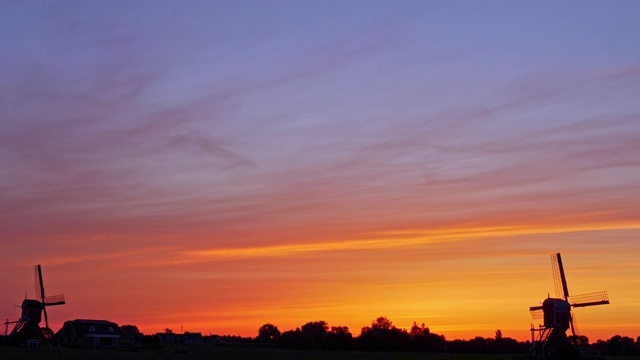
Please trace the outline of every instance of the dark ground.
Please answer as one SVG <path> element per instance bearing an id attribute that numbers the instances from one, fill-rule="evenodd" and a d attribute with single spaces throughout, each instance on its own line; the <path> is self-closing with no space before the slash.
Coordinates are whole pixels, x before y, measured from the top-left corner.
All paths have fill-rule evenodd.
<path id="1" fill-rule="evenodd" d="M 5 360 L 137 360 L 239 360 L 357 360 L 361 359 L 374 360 L 505 360 L 511 359 L 510 355 L 438 354 L 394 352 L 341 352 L 303 351 L 257 348 L 223 348 L 212 346 L 194 346 L 183 347 L 166 347 L 154 350 L 142 349 L 135 351 L 77 349 L 58 347 L 43 346 L 38 349 L 31 349 L 7 347 L 0 347 L 0 359 Z"/>
<path id="2" fill-rule="evenodd" d="M 460 354 L 440 354 L 397 352 L 334 352 L 285 350 L 264 348 L 229 348 L 206 345 L 191 345 L 189 346 L 170 346 L 159 349 L 140 349 L 136 351 L 124 350 L 98 350 L 43 346 L 38 349 L 31 349 L 8 347 L 0 347 L 0 359 L 5 360 L 160 360 L 174 359 L 179 360 L 360 360 L 492 360 L 510 360 L 511 356 L 506 354 L 490 355 Z M 611 360 L 640 360 L 640 357 L 612 357 Z"/>

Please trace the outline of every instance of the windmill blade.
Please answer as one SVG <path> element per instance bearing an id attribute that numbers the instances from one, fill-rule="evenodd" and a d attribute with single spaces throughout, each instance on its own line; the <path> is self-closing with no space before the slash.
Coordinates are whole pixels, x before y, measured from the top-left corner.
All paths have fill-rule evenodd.
<path id="1" fill-rule="evenodd" d="M 535 320 L 539 320 L 543 319 L 543 313 L 542 309 L 536 309 L 530 308 L 530 314 L 532 319 Z"/>
<path id="2" fill-rule="evenodd" d="M 555 293 L 557 298 L 563 298 L 563 290 L 561 277 L 557 258 L 557 254 L 552 254 L 551 257 L 551 261 L 552 273 L 554 284 Z"/>
<path id="3" fill-rule="evenodd" d="M 575 315 L 576 314 L 572 312 L 570 313 L 571 317 L 571 323 L 573 327 L 573 332 L 574 336 L 579 336 L 581 335 L 579 329 L 577 321 Z"/>
<path id="4" fill-rule="evenodd" d="M 555 292 L 557 297 L 560 298 L 565 299 L 565 301 L 568 301 L 569 295 L 567 284 L 561 257 L 560 253 L 556 253 L 551 255 L 552 272 L 553 276 Z"/>
<path id="5" fill-rule="evenodd" d="M 35 293 L 36 299 L 40 299 L 39 300 L 43 298 L 41 280 L 41 272 L 39 266 L 41 265 L 36 265 L 34 268 L 34 275 Z"/>
<path id="6" fill-rule="evenodd" d="M 570 314 L 570 323 L 572 334 L 573 335 L 568 337 L 570 341 L 576 348 L 580 347 L 580 332 L 579 332 L 575 315 L 572 311 Z"/>
<path id="7" fill-rule="evenodd" d="M 570 328 L 574 339 L 576 339 L 576 333 L 574 325 L 574 314 L 572 313 L 570 313 L 569 322 L 570 324 Z"/>
<path id="8" fill-rule="evenodd" d="M 43 310 L 45 322 L 45 326 L 48 330 L 49 328 L 48 321 L 47 310 L 46 312 L 46 307 L 43 307 Z"/>
<path id="9" fill-rule="evenodd" d="M 41 267 L 38 263 L 35 268 L 37 276 L 38 281 L 36 285 L 36 288 L 38 288 L 38 284 L 40 290 L 38 294 L 43 303 L 43 310 L 45 321 L 45 325 L 47 329 L 49 328 L 48 321 L 48 317 L 44 300 L 46 298 L 44 288 L 42 274 Z"/>
<path id="10" fill-rule="evenodd" d="M 45 298 L 45 294 L 42 275 L 41 267 L 38 263 L 35 268 L 36 276 L 37 276 L 36 289 L 37 298 L 41 300 Z"/>
<path id="11" fill-rule="evenodd" d="M 570 297 L 569 301 L 572 307 L 583 307 L 599 305 L 610 304 L 607 291 L 600 291 L 596 292 L 578 295 L 572 296 Z"/>
<path id="12" fill-rule="evenodd" d="M 46 306 L 50 306 L 61 305 L 66 304 L 64 294 L 58 294 L 60 295 L 56 295 L 48 296 L 42 300 L 44 305 Z"/>

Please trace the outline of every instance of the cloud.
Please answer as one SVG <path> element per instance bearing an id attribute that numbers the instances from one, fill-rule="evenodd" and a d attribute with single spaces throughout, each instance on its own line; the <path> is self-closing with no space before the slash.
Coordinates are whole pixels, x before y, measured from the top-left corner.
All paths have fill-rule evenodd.
<path id="1" fill-rule="evenodd" d="M 229 258 L 236 259 L 282 257 L 294 257 L 306 253 L 348 252 L 355 251 L 371 251 L 428 246 L 432 244 L 458 242 L 472 242 L 476 243 L 480 240 L 515 237 L 527 235 L 558 234 L 564 233 L 632 229 L 640 229 L 640 223 L 631 222 L 629 223 L 581 225 L 577 224 L 566 226 L 552 224 L 547 226 L 531 224 L 485 228 L 469 225 L 460 228 L 436 230 L 410 230 L 392 231 L 380 234 L 369 239 L 356 240 L 326 241 L 319 243 L 300 243 L 276 245 L 229 248 L 218 248 L 201 250 L 185 251 L 184 254 L 192 257 L 192 262 L 200 258 L 204 261 Z"/>

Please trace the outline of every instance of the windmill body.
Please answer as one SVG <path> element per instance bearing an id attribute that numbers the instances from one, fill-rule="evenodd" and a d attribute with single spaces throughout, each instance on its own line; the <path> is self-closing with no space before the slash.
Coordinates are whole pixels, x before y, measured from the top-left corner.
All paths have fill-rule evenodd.
<path id="1" fill-rule="evenodd" d="M 542 305 L 529 307 L 533 318 L 539 318 L 542 311 L 542 323 L 537 328 L 532 325 L 531 330 L 534 355 L 540 355 L 544 358 L 555 359 L 579 359 L 579 353 L 572 346 L 566 333 L 570 328 L 574 342 L 577 338 L 577 331 L 572 308 L 609 304 L 607 291 L 602 291 L 574 296 L 570 296 L 560 253 L 551 255 L 552 270 L 556 294 L 556 298 L 549 297 L 543 301 Z"/>
<path id="2" fill-rule="evenodd" d="M 6 325 L 14 323 L 15 325 L 9 336 L 10 343 L 20 344 L 28 340 L 50 340 L 53 335 L 53 331 L 49 327 L 46 309 L 47 306 L 65 305 L 64 295 L 58 295 L 47 297 L 45 295 L 41 266 L 37 264 L 35 268 L 36 290 L 36 297 L 39 299 L 24 299 L 21 305 L 21 316 L 19 320 L 15 321 L 6 321 Z M 41 328 L 40 324 L 44 313 L 45 327 Z"/>
<path id="3" fill-rule="evenodd" d="M 569 303 L 562 299 L 548 298 L 543 301 L 542 307 L 543 311 L 544 327 L 553 329 L 557 328 L 565 331 L 569 329 L 571 325 L 571 307 Z"/>

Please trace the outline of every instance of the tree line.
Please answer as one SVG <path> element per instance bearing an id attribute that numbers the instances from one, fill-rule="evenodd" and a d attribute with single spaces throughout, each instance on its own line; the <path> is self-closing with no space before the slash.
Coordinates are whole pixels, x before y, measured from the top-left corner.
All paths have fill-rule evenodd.
<path id="1" fill-rule="evenodd" d="M 284 349 L 306 350 L 375 351 L 397 351 L 455 353 L 493 354 L 529 354 L 532 344 L 529 340 L 522 342 L 502 335 L 502 331 L 497 329 L 493 338 L 476 337 L 466 340 L 447 340 L 444 335 L 434 333 L 424 324 L 418 325 L 415 321 L 409 330 L 397 327 L 386 317 L 382 316 L 372 321 L 371 325 L 362 327 L 359 337 L 354 337 L 347 326 L 331 326 L 325 321 L 313 321 L 291 330 L 281 332 L 275 324 L 267 323 L 259 327 L 257 337 L 226 336 L 215 336 L 219 342 L 230 344 L 249 344 L 278 347 Z M 581 353 L 587 355 L 616 356 L 640 356 L 640 336 L 635 339 L 625 336 L 616 335 L 607 340 L 599 340 L 591 344 L 586 336 L 570 337 L 578 346 Z M 134 325 L 125 325 L 121 327 L 123 338 L 128 339 L 133 343 L 153 345 L 156 335 L 143 335 Z M 165 329 L 165 333 L 174 333 L 169 329 Z"/>
<path id="2" fill-rule="evenodd" d="M 286 349 L 311 350 L 348 350 L 371 351 L 393 351 L 477 353 L 525 353 L 530 348 L 530 344 L 521 343 L 511 338 L 502 337 L 498 329 L 496 339 L 477 338 L 469 341 L 460 340 L 447 341 L 444 335 L 434 333 L 424 324 L 418 325 L 415 321 L 409 330 L 396 327 L 387 317 L 381 316 L 374 320 L 370 326 L 366 326 L 361 329 L 360 336 L 354 337 L 347 326 L 329 326 L 326 321 L 317 321 L 309 322 L 293 330 L 285 331 L 281 333 L 275 325 L 268 323 L 261 326 L 255 339 L 255 343 L 271 344 Z"/>
<path id="3" fill-rule="evenodd" d="M 259 344 L 268 344 L 285 349 L 310 350 L 348 350 L 371 351 L 398 351 L 454 353 L 497 354 L 529 354 L 532 345 L 530 341 L 519 341 L 515 339 L 503 336 L 501 330 L 496 330 L 494 338 L 486 338 L 478 336 L 468 340 L 446 340 L 445 336 L 434 333 L 424 324 L 418 325 L 415 321 L 409 330 L 396 327 L 387 317 L 382 316 L 372 321 L 371 325 L 363 327 L 359 337 L 354 337 L 347 326 L 329 326 L 326 321 L 317 321 L 309 322 L 293 330 L 280 332 L 276 325 L 269 323 L 262 325 L 258 330 L 258 335 L 252 341 Z M 624 356 L 640 355 L 640 336 L 635 340 L 629 337 L 617 335 L 607 340 L 599 340 L 591 345 L 587 337 L 579 336 L 574 339 L 579 344 L 580 352 L 584 354 Z"/>

